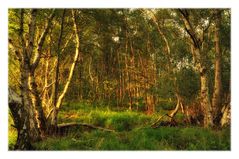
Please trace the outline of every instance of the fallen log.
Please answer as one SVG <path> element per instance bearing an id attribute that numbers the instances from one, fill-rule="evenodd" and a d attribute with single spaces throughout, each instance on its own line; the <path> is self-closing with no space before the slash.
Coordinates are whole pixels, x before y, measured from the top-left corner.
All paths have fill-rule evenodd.
<path id="1" fill-rule="evenodd" d="M 115 132 L 115 130 L 106 128 L 100 127 L 93 125 L 85 123 L 79 123 L 74 122 L 70 123 L 66 123 L 58 124 L 57 129 L 57 134 L 60 135 L 64 135 L 68 133 L 72 130 L 87 131 L 95 130 L 99 130 L 109 132 Z"/>

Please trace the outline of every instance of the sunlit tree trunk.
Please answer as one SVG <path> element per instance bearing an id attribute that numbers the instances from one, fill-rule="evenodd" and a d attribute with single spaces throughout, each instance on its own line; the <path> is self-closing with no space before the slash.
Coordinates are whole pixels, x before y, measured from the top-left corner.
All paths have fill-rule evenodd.
<path id="1" fill-rule="evenodd" d="M 17 116 L 14 112 L 13 114 L 13 121 L 20 121 L 20 124 L 15 123 L 18 128 L 18 139 L 16 145 L 17 149 L 26 149 L 29 145 L 24 146 L 23 144 L 26 140 L 26 143 L 30 143 L 41 140 L 44 135 L 45 135 L 46 131 L 46 121 L 42 106 L 42 102 L 37 87 L 35 75 L 35 71 L 39 63 L 40 59 L 40 53 L 42 53 L 42 48 L 50 27 L 51 26 L 51 22 L 54 16 L 54 10 L 48 19 L 45 27 L 37 42 L 36 41 L 38 35 L 36 35 L 36 23 L 38 10 L 34 9 L 30 10 L 29 18 L 28 31 L 24 31 L 24 21 L 26 14 L 24 8 L 20 12 L 20 27 L 18 37 L 19 35 L 21 49 L 18 49 L 17 54 L 20 65 L 20 95 L 22 106 L 23 107 L 19 109 L 22 114 Z M 27 132 L 28 134 L 24 133 Z"/>
<path id="2" fill-rule="evenodd" d="M 23 150 L 30 149 L 31 147 L 31 143 L 37 141 L 41 140 L 41 133 L 40 129 L 39 124 L 37 121 L 35 111 L 35 107 L 33 106 L 29 85 L 29 75 L 30 73 L 28 65 L 23 63 L 20 68 L 21 72 L 21 85 L 20 89 L 21 93 L 19 97 L 13 90 L 9 89 L 9 106 L 14 122 L 16 129 L 17 127 L 18 134 L 17 141 L 15 145 L 15 149 L 19 149 Z M 29 58 L 27 58 L 21 59 L 25 61 Z"/>
<path id="3" fill-rule="evenodd" d="M 214 125 L 213 120 L 212 111 L 212 107 L 209 95 L 208 77 L 207 68 L 204 66 L 203 57 L 202 58 L 203 55 L 199 48 L 192 44 L 191 48 L 193 48 L 192 51 L 192 55 L 193 53 L 195 60 L 196 58 L 196 68 L 199 73 L 200 73 L 200 104 L 204 114 L 204 127 L 211 127 Z"/>
<path id="4" fill-rule="evenodd" d="M 32 71 L 30 72 L 29 81 L 30 85 L 29 88 L 31 92 L 31 98 L 32 102 L 35 112 L 35 117 L 37 121 L 39 129 L 40 129 L 41 133 L 41 135 L 44 135 L 46 132 L 46 120 L 43 109 L 42 104 L 42 103 L 39 92 L 38 91 L 37 85 L 35 79 L 34 71 Z"/>
<path id="5" fill-rule="evenodd" d="M 203 108 L 204 114 L 204 126 L 207 127 L 213 126 L 212 108 L 211 106 L 209 94 L 208 79 L 206 72 L 207 71 L 202 68 L 201 67 L 200 76 L 200 81 L 201 85 L 200 92 L 200 96 L 201 100 L 200 98 L 201 107 Z"/>
<path id="6" fill-rule="evenodd" d="M 48 101 L 49 99 L 47 95 L 48 95 L 47 86 L 48 88 L 48 80 L 49 76 L 48 78 L 49 72 L 49 59 L 50 61 L 49 57 L 49 53 L 48 56 L 46 59 L 45 65 L 44 76 L 44 88 L 43 88 L 41 96 L 42 96 L 42 102 L 43 110 L 44 108 L 45 112 L 48 112 L 49 110 Z"/>
<path id="7" fill-rule="evenodd" d="M 76 20 L 76 14 L 74 10 L 72 10 L 72 15 L 73 27 L 75 34 L 75 41 L 76 43 L 75 54 L 70 70 L 66 83 L 62 92 L 58 98 L 54 110 L 53 108 L 52 117 L 52 125 L 57 125 L 57 117 L 58 111 L 61 106 L 66 93 L 68 89 L 72 79 L 75 67 L 80 55 L 80 44 L 79 29 Z"/>
<path id="8" fill-rule="evenodd" d="M 216 22 L 215 31 L 215 74 L 214 85 L 214 89 L 212 101 L 213 115 L 215 124 L 219 124 L 221 116 L 222 116 L 221 110 L 222 100 L 222 84 L 221 75 L 222 77 L 221 68 L 221 58 L 222 58 L 220 46 L 220 34 L 221 16 L 221 12 L 220 10 L 216 10 L 216 17 L 215 24 Z"/>
<path id="9" fill-rule="evenodd" d="M 25 41 L 26 43 L 26 41 L 23 34 L 24 12 L 24 10 L 21 10 L 20 28 L 20 33 L 19 35 L 21 39 L 22 53 L 21 62 L 20 60 L 21 81 L 21 87 L 20 87 L 22 102 L 23 108 L 26 112 L 26 120 L 23 115 L 21 120 L 25 120 L 25 124 L 29 124 L 28 126 L 26 125 L 28 133 L 29 133 L 30 141 L 36 141 L 41 139 L 41 133 L 45 133 L 40 131 L 41 130 L 42 122 L 43 122 L 41 117 L 42 117 L 39 111 L 38 110 L 39 105 L 35 105 L 39 102 L 37 97 L 35 97 L 39 94 L 35 91 L 36 87 L 33 74 L 34 68 L 33 70 L 31 65 L 30 58 L 31 57 L 29 56 L 33 54 L 33 46 L 34 42 L 35 30 L 36 17 L 37 11 L 32 9 L 31 13 L 29 27 L 29 32 L 32 31 L 29 35 L 29 44 L 27 48 Z"/>
<path id="10" fill-rule="evenodd" d="M 180 98 L 179 94 L 176 93 L 177 101 L 176 107 L 171 111 L 168 113 L 168 115 L 171 119 L 171 121 L 173 121 L 175 116 L 180 109 L 180 107 L 182 111 L 183 110 L 183 106 L 181 96 Z"/>
<path id="11" fill-rule="evenodd" d="M 230 95 L 228 95 L 225 100 L 225 103 L 221 110 L 222 115 L 221 116 L 220 122 L 220 126 L 223 127 L 227 125 L 229 123 L 230 123 L 231 114 L 230 113 L 231 109 L 230 108 L 230 102 L 231 98 L 230 100 Z"/>
<path id="12" fill-rule="evenodd" d="M 64 8 L 62 15 L 61 21 L 60 34 L 58 40 L 57 47 L 56 64 L 55 80 L 55 84 L 53 88 L 53 104 L 52 117 L 50 123 L 51 128 L 49 128 L 51 133 L 54 133 L 56 131 L 57 127 L 57 115 L 58 111 L 56 107 L 57 105 L 58 96 L 59 84 L 59 71 L 60 63 L 59 59 L 60 61 L 61 44 L 62 38 L 64 27 L 64 20 L 65 14 L 65 10 Z"/>

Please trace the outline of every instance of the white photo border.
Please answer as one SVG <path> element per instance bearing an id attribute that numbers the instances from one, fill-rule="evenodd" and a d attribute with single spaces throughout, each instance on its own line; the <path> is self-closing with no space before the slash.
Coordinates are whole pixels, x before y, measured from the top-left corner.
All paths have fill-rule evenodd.
<path id="1" fill-rule="evenodd" d="M 6 159 L 57 159 L 77 159 L 81 158 L 110 159 L 112 158 L 117 159 L 147 158 L 149 159 L 154 158 L 181 159 L 224 158 L 232 159 L 238 157 L 239 144 L 239 134 L 238 130 L 239 126 L 239 109 L 239 87 L 239 73 L 237 73 L 239 66 L 239 55 L 238 57 L 239 49 L 239 8 L 237 8 L 238 4 L 237 0 L 6 0 L 2 0 L 0 7 L 0 82 L 0 157 Z M 232 119 L 231 136 L 231 151 L 49 151 L 51 152 L 43 151 L 24 152 L 14 151 L 8 151 L 8 101 L 7 103 L 8 95 L 8 8 L 230 8 L 231 10 L 231 86 Z"/>

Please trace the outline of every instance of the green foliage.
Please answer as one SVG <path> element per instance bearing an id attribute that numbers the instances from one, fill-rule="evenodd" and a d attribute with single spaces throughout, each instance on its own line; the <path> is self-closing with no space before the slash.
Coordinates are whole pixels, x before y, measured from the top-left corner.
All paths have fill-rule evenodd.
<path id="1" fill-rule="evenodd" d="M 199 75 L 190 67 L 188 68 L 184 68 L 178 73 L 177 78 L 177 82 L 179 87 L 180 95 L 189 100 L 191 100 L 195 98 L 198 94 L 198 92 L 200 89 Z"/>
<path id="2" fill-rule="evenodd" d="M 8 144 L 9 150 L 13 150 L 14 148 L 14 146 L 17 140 L 17 133 L 16 129 L 11 126 L 14 125 L 13 119 L 12 118 L 10 114 L 9 114 L 8 118 L 9 118 L 8 124 L 9 122 L 8 135 Z"/>
<path id="3" fill-rule="evenodd" d="M 171 110 L 175 108 L 176 104 L 176 102 L 174 101 L 165 100 L 161 100 L 157 103 L 159 104 L 155 107 L 160 110 L 162 109 L 165 110 Z"/>
<path id="4" fill-rule="evenodd" d="M 157 94 L 159 98 L 170 98 L 174 96 L 175 90 L 174 86 L 173 85 L 173 81 L 168 79 L 170 78 L 169 76 L 171 75 L 163 75 L 159 80 L 158 78 L 157 85 L 157 89 L 155 93 L 157 93 Z"/>

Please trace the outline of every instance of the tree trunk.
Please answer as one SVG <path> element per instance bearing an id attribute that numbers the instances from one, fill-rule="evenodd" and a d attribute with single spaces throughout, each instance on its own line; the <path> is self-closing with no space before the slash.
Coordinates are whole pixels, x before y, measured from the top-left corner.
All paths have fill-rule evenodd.
<path id="1" fill-rule="evenodd" d="M 56 107 L 57 104 L 59 84 L 59 74 L 60 60 L 59 62 L 60 57 L 61 47 L 60 49 L 62 38 L 64 27 L 64 21 L 65 13 L 65 9 L 64 9 L 62 14 L 61 23 L 60 33 L 57 45 L 57 54 L 56 65 L 55 80 L 55 84 L 53 90 L 54 93 L 53 96 L 54 97 L 53 100 L 52 117 L 50 123 L 50 128 L 48 128 L 48 130 L 51 134 L 52 133 L 56 132 L 57 128 L 57 117 L 58 111 Z"/>
<path id="2" fill-rule="evenodd" d="M 30 139 L 29 132 L 28 130 L 30 129 L 29 126 L 30 125 L 29 116 L 28 116 L 26 111 L 23 106 L 21 97 L 10 88 L 9 89 L 9 97 L 8 95 L 9 101 L 9 108 L 14 122 L 14 126 L 17 130 L 18 134 L 16 143 L 14 147 L 15 150 L 28 150 L 32 149 L 31 141 Z"/>
<path id="3" fill-rule="evenodd" d="M 8 104 L 12 113 L 14 122 L 17 128 L 18 133 L 18 137 L 15 149 L 31 149 L 31 143 L 37 141 L 41 140 L 46 130 L 46 122 L 45 117 L 42 106 L 42 101 L 40 95 L 38 91 L 34 73 L 39 63 L 40 59 L 40 55 L 42 52 L 43 45 L 50 28 L 52 20 L 54 16 L 54 10 L 48 19 L 45 27 L 37 43 L 36 40 L 38 36 L 36 35 L 37 13 L 37 9 L 32 9 L 30 13 L 29 20 L 29 28 L 28 33 L 24 31 L 24 25 L 25 11 L 26 10 L 22 9 L 20 15 L 20 27 L 18 35 L 20 39 L 20 45 L 21 49 L 18 49 L 19 55 L 17 55 L 19 59 L 20 65 L 20 97 L 21 101 L 19 105 L 13 102 Z M 14 107 L 15 104 L 18 107 Z M 36 49 L 33 47 L 36 46 Z"/>
<path id="4" fill-rule="evenodd" d="M 224 106 L 221 111 L 222 115 L 221 119 L 220 120 L 220 126 L 223 127 L 229 123 L 230 119 L 230 104 L 228 104 Z"/>
<path id="5" fill-rule="evenodd" d="M 201 93 L 200 91 L 200 96 L 201 100 L 200 98 L 201 107 L 203 108 L 204 114 L 204 127 L 209 127 L 213 126 L 212 110 L 210 100 L 209 95 L 208 80 L 207 75 L 205 71 L 205 69 L 201 69 L 200 74 L 201 90 L 200 88 Z"/>
<path id="6" fill-rule="evenodd" d="M 227 126 L 230 125 L 231 113 L 231 99 L 230 94 L 227 94 L 224 98 L 225 100 L 222 107 L 220 111 L 220 115 L 217 116 L 220 123 L 219 123 L 221 127 Z"/>
<path id="7" fill-rule="evenodd" d="M 215 42 L 215 72 L 214 87 L 213 98 L 212 100 L 213 116 L 215 124 L 219 125 L 220 121 L 220 117 L 217 116 L 221 116 L 222 95 L 222 91 L 221 68 L 221 57 L 220 40 L 220 32 L 221 14 L 220 10 L 216 10 L 216 17 Z"/>
<path id="8" fill-rule="evenodd" d="M 182 103 L 182 101 L 181 97 L 177 94 L 176 93 L 177 100 L 177 104 L 173 110 L 168 113 L 168 116 L 172 117 L 170 118 L 173 119 L 181 107 L 182 113 L 184 111 Z"/>
<path id="9" fill-rule="evenodd" d="M 203 108 L 204 116 L 204 126 L 207 127 L 213 126 L 212 108 L 209 96 L 209 90 L 208 83 L 207 70 L 204 63 L 204 58 L 205 54 L 203 54 L 202 47 L 202 43 L 199 36 L 196 32 L 190 20 L 189 14 L 190 13 L 185 10 L 179 9 L 180 14 L 181 12 L 183 22 L 184 22 L 186 32 L 187 32 L 190 38 L 190 41 L 192 50 L 192 54 L 195 62 L 195 66 L 197 70 L 200 74 L 200 81 L 201 85 L 200 92 L 200 98 L 201 107 Z M 203 29 L 203 35 L 202 33 L 201 37 L 204 37 L 204 31 Z"/>
<path id="10" fill-rule="evenodd" d="M 45 115 L 43 111 L 42 104 L 42 100 L 41 102 L 39 91 L 38 93 L 37 85 L 35 80 L 35 76 L 33 71 L 31 71 L 29 75 L 29 84 L 30 84 L 29 88 L 31 92 L 30 95 L 31 93 L 31 100 L 33 105 L 33 109 L 35 112 L 35 117 L 38 125 L 37 125 L 40 131 L 42 137 L 43 136 L 46 134 L 46 120 Z"/>
<path id="11" fill-rule="evenodd" d="M 72 10 L 72 19 L 74 24 L 73 26 L 75 33 L 75 39 L 76 43 L 75 54 L 73 62 L 71 66 L 69 74 L 65 85 L 63 91 L 60 96 L 59 96 L 56 104 L 51 113 L 51 118 L 52 124 L 50 125 L 54 125 L 56 128 L 57 122 L 57 117 L 58 111 L 61 106 L 66 93 L 71 82 L 72 77 L 74 72 L 74 70 L 80 54 L 80 45 L 79 28 L 77 26 L 75 14 L 74 10 Z"/>
<path id="12" fill-rule="evenodd" d="M 41 133 L 39 129 L 39 125 L 36 118 L 35 109 L 32 99 L 33 99 L 31 96 L 31 89 L 29 88 L 30 78 L 30 72 L 28 62 L 28 58 L 25 58 L 20 66 L 21 74 L 21 86 L 20 88 L 23 108 L 25 111 L 27 119 L 20 119 L 22 120 L 26 120 L 26 124 L 30 124 L 28 125 L 26 125 L 27 130 L 29 134 L 31 140 L 29 141 L 36 141 L 41 140 Z M 21 116 L 22 118 L 25 116 Z"/>

